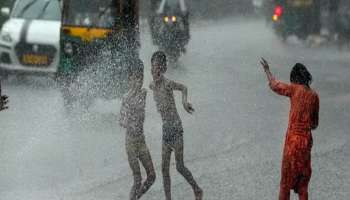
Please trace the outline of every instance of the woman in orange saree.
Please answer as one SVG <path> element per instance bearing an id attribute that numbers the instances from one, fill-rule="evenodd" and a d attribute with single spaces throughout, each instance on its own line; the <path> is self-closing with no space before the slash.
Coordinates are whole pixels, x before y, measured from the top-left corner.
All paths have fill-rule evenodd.
<path id="1" fill-rule="evenodd" d="M 312 172 L 311 167 L 311 150 L 313 143 L 311 131 L 318 127 L 319 101 L 318 95 L 310 86 L 312 79 L 311 75 L 303 64 L 297 63 L 293 68 L 290 75 L 290 84 L 285 83 L 275 79 L 270 71 L 268 63 L 263 58 L 261 63 L 266 73 L 270 87 L 276 93 L 290 98 L 291 106 L 289 116 L 289 123 L 286 135 L 284 147 L 281 172 L 281 176 L 279 200 L 290 200 L 290 190 L 294 190 L 298 195 L 300 200 L 308 200 L 308 187 Z"/>

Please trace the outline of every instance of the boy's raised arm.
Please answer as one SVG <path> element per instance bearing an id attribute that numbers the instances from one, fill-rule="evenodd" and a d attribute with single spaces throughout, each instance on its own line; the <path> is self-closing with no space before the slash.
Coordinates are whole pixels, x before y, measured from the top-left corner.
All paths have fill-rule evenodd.
<path id="1" fill-rule="evenodd" d="M 188 90 L 186 86 L 180 83 L 178 83 L 174 81 L 170 81 L 170 83 L 169 84 L 172 90 L 177 90 L 182 92 L 182 102 L 183 104 L 187 102 L 188 92 Z"/>
<path id="2" fill-rule="evenodd" d="M 193 107 L 188 101 L 188 90 L 186 86 L 180 83 L 178 83 L 174 81 L 170 81 L 170 85 L 171 89 L 176 90 L 178 90 L 182 92 L 182 103 L 184 107 L 184 108 L 188 113 L 192 114 L 194 111 Z"/>

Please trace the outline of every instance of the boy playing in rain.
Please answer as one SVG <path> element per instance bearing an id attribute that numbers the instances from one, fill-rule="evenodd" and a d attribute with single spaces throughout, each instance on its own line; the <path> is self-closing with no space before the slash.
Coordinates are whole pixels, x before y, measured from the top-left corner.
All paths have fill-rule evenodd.
<path id="1" fill-rule="evenodd" d="M 121 111 L 120 125 L 126 129 L 126 150 L 128 157 L 128 161 L 134 177 L 134 182 L 130 194 L 130 200 L 134 200 L 138 199 L 147 192 L 154 182 L 156 177 L 150 153 L 145 142 L 145 137 L 143 133 L 143 125 L 145 117 L 145 107 L 147 91 L 142 88 L 144 75 L 143 74 L 143 64 L 141 60 L 136 61 L 138 62 L 132 64 L 129 74 L 129 78 L 130 88 L 127 94 L 123 97 Z M 142 183 L 142 180 L 139 162 L 141 162 L 145 169 L 147 174 L 146 180 Z"/>
<path id="2" fill-rule="evenodd" d="M 191 114 L 195 111 L 187 100 L 187 87 L 181 84 L 168 79 L 164 75 L 167 69 L 167 64 L 166 55 L 162 52 L 159 51 L 154 53 L 151 60 L 153 81 L 150 86 L 151 90 L 153 90 L 153 96 L 156 103 L 157 109 L 161 116 L 163 123 L 162 157 L 162 167 L 163 181 L 166 200 L 171 200 L 171 181 L 169 171 L 171 154 L 174 150 L 177 170 L 193 188 L 196 200 L 202 200 L 203 193 L 202 189 L 198 186 L 191 173 L 184 164 L 183 155 L 183 129 L 181 120 L 177 111 L 173 91 L 177 90 L 182 92 L 182 101 L 184 109 Z"/>

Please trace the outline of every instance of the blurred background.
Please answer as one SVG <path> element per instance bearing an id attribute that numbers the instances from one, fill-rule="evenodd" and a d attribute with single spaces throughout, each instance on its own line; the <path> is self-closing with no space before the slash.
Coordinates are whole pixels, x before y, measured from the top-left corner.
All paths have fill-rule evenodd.
<path id="1" fill-rule="evenodd" d="M 145 135 L 156 168 L 157 178 L 155 185 L 142 199 L 155 200 L 164 199 L 161 174 L 161 120 L 148 86 L 152 82 L 150 60 L 154 51 L 162 50 L 167 53 L 169 60 L 167 77 L 183 83 L 189 88 L 189 98 L 196 111 L 193 115 L 189 115 L 182 109 L 180 94 L 175 93 L 179 113 L 183 121 L 185 146 L 185 162 L 204 191 L 204 200 L 249 200 L 253 199 L 266 200 L 277 199 L 280 177 L 280 168 L 283 144 L 288 123 L 289 100 L 274 94 L 269 89 L 259 61 L 262 56 L 270 63 L 272 72 L 281 80 L 288 82 L 291 68 L 298 62 L 305 64 L 313 76 L 312 88 L 318 92 L 320 97 L 320 127 L 313 133 L 314 145 L 312 153 L 313 174 L 309 189 L 310 199 L 345 200 L 350 196 L 350 137 L 349 130 L 350 108 L 350 0 L 175 0 L 97 0 L 64 0 L 0 0 L 0 77 L 3 95 L 9 95 L 9 109 L 0 113 L 0 200 L 128 200 L 132 179 L 125 150 L 125 130 L 118 125 L 121 98 L 128 89 L 127 73 L 138 58 L 143 61 L 145 77 L 144 86 L 148 91 L 146 110 Z M 194 199 L 191 189 L 178 173 L 173 159 L 171 165 L 173 199 Z M 291 199 L 298 199 L 293 193 Z"/>

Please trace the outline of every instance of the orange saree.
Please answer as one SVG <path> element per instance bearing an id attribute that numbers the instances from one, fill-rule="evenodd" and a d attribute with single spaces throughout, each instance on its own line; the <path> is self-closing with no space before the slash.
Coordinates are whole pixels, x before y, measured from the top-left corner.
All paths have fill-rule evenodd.
<path id="1" fill-rule="evenodd" d="M 312 171 L 311 168 L 311 150 L 313 142 L 311 130 L 317 127 L 318 123 L 319 102 L 319 98 L 316 92 L 309 88 L 303 85 L 293 84 L 287 84 L 277 80 L 271 80 L 270 85 L 271 89 L 278 94 L 289 97 L 291 104 L 289 116 L 289 123 L 286 135 L 283 154 L 281 173 L 281 180 L 280 184 L 281 190 L 293 190 L 297 193 L 302 188 L 307 189 L 311 176 Z"/>

